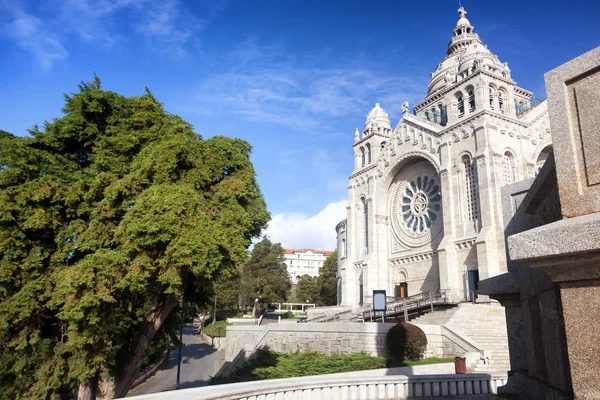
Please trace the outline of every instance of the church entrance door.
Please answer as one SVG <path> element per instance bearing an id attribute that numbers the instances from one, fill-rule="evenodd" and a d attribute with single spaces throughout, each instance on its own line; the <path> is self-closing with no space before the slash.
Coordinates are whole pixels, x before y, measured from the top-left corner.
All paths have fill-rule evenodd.
<path id="1" fill-rule="evenodd" d="M 407 282 L 403 282 L 398 285 L 395 286 L 395 294 L 394 292 L 395 298 L 397 298 L 402 299 L 408 297 L 408 287 Z"/>
<path id="2" fill-rule="evenodd" d="M 474 301 L 477 297 L 479 277 L 479 273 L 478 270 L 469 270 L 467 276 L 467 301 Z"/>

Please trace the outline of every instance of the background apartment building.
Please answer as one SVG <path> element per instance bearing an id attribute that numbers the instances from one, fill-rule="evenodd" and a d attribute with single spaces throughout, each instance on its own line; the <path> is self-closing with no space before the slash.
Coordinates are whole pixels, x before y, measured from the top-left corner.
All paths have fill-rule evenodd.
<path id="1" fill-rule="evenodd" d="M 301 276 L 306 274 L 312 277 L 316 277 L 319 276 L 319 271 L 323 264 L 327 256 L 333 253 L 333 251 L 318 250 L 310 249 L 284 249 L 285 263 L 293 284 L 296 284 Z"/>

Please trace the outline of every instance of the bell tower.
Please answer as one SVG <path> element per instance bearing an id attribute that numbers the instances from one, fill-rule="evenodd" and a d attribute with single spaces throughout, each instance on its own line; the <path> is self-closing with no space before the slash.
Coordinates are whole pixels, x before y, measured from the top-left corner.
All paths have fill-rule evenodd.
<path id="1" fill-rule="evenodd" d="M 391 123 L 387 112 L 381 107 L 380 103 L 376 103 L 367 116 L 363 131 L 361 136 L 358 128 L 356 128 L 354 138 L 355 166 L 354 173 L 358 172 L 365 168 L 375 164 L 375 162 L 381 153 L 381 150 L 389 138 L 392 133 Z"/>

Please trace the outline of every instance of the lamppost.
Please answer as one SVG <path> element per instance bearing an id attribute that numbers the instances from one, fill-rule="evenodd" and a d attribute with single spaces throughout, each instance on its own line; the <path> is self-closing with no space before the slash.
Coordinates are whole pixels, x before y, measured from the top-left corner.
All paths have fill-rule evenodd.
<path id="1" fill-rule="evenodd" d="M 257 320 L 258 314 L 258 298 L 255 298 L 254 309 L 253 314 L 254 312 L 255 320 L 255 325 L 259 324 L 258 323 L 258 318 Z"/>
<path id="2" fill-rule="evenodd" d="M 212 330 L 212 336 L 211 345 L 214 345 L 214 333 L 216 318 L 216 311 L 217 301 L 217 297 L 215 294 L 214 309 L 213 313 Z"/>
<path id="3" fill-rule="evenodd" d="M 181 366 L 182 350 L 183 345 L 182 338 L 183 331 L 184 317 L 184 313 L 185 301 L 183 297 L 182 299 L 181 319 L 180 330 L 180 340 L 178 356 L 177 376 L 176 381 L 176 390 L 178 390 L 180 385 L 180 370 Z"/>

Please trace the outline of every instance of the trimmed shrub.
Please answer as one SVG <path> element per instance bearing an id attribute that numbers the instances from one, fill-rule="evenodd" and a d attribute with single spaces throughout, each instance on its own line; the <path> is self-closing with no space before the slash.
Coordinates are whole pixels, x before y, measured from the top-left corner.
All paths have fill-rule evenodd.
<path id="1" fill-rule="evenodd" d="M 231 376 L 225 377 L 212 378 L 209 384 L 218 384 L 249 381 L 297 377 L 366 370 L 382 368 L 386 367 L 386 360 L 381 357 L 373 357 L 366 353 L 346 354 L 336 354 L 327 355 L 316 352 L 295 352 L 288 354 L 270 351 L 269 349 L 261 349 L 256 352 L 239 368 Z"/>
<path id="2" fill-rule="evenodd" d="M 425 333 L 418 327 L 412 324 L 403 322 L 398 324 L 389 330 L 386 341 L 388 350 L 391 358 L 397 362 L 412 361 L 416 361 L 421 359 L 426 348 L 427 344 L 427 339 Z"/>

